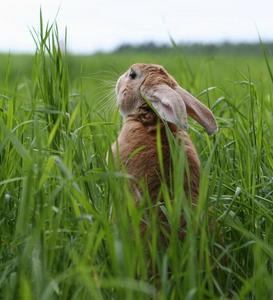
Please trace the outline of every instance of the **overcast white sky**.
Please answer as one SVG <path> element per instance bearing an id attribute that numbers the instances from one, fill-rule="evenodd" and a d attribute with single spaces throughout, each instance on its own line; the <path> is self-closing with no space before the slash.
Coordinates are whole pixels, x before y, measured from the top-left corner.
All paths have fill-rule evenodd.
<path id="1" fill-rule="evenodd" d="M 34 51 L 35 47 L 28 29 L 33 26 L 38 30 L 39 20 L 39 7 L 43 10 L 44 19 L 52 22 L 60 6 L 57 19 L 60 32 L 64 32 L 65 25 L 68 30 L 68 47 L 71 51 L 87 53 L 99 50 L 110 50 L 123 42 L 138 43 L 148 41 L 169 42 L 168 31 L 177 42 L 214 42 L 226 40 L 233 41 L 257 41 L 257 27 L 264 40 L 273 40 L 273 0 L 187 0 L 85 0 L 0 0 L 0 51 Z"/>

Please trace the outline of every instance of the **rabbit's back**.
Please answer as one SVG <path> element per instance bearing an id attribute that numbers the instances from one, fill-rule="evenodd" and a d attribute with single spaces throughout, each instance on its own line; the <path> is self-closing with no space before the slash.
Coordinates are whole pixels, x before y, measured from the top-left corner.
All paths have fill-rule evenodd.
<path id="1" fill-rule="evenodd" d="M 150 195 L 153 200 L 157 198 L 161 183 L 163 178 L 158 159 L 157 146 L 157 129 L 158 119 L 152 115 L 129 116 L 123 125 L 117 141 L 112 147 L 113 153 L 126 169 L 126 170 L 135 180 L 138 189 L 141 181 L 147 184 Z M 182 143 L 181 148 L 181 156 L 185 150 L 189 168 L 189 176 L 185 175 L 184 186 L 186 193 L 190 194 L 194 201 L 198 196 L 199 178 L 199 160 L 195 149 L 191 141 L 186 132 L 179 130 L 174 126 L 170 125 L 171 130 Z M 160 121 L 161 144 L 161 148 L 163 160 L 164 178 L 170 184 L 171 167 L 172 169 L 170 150 L 165 125 Z M 181 174 L 181 184 L 182 180 L 183 174 Z"/>
<path id="2" fill-rule="evenodd" d="M 156 199 L 161 182 L 159 165 L 156 144 L 156 135 L 153 133 L 156 128 L 151 128 L 151 126 L 146 126 L 134 118 L 128 118 L 123 126 L 118 138 L 117 142 L 112 145 L 112 152 L 117 159 L 124 166 L 126 170 L 134 179 L 133 181 L 139 186 L 141 181 L 142 182 L 147 185 L 151 198 Z M 164 165 L 165 170 L 169 169 L 170 165 L 170 156 L 168 144 L 162 142 L 162 149 Z"/>

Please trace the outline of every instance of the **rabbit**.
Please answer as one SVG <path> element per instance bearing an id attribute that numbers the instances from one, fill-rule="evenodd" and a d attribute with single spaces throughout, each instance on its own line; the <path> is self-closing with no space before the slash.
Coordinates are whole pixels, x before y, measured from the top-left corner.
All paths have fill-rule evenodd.
<path id="1" fill-rule="evenodd" d="M 123 118 L 123 124 L 117 140 L 112 146 L 112 151 L 114 159 L 119 160 L 121 164 L 125 167 L 128 173 L 134 178 L 132 185 L 137 200 L 141 197 L 141 183 L 146 182 L 152 202 L 158 200 L 161 183 L 161 177 L 157 149 L 157 126 L 161 127 L 160 128 L 163 162 L 165 175 L 169 183 L 170 180 L 171 161 L 170 150 L 166 130 L 166 126 L 181 143 L 181 151 L 185 151 L 189 171 L 184 180 L 184 189 L 186 194 L 192 199 L 192 204 L 196 203 L 199 194 L 200 164 L 199 158 L 196 150 L 187 132 L 188 125 L 187 122 L 188 115 L 194 119 L 204 127 L 209 135 L 213 134 L 218 130 L 216 121 L 212 112 L 204 105 L 187 91 L 178 85 L 174 78 L 160 65 L 138 63 L 132 65 L 118 80 L 116 84 L 116 93 L 117 103 L 120 112 Z"/>
<path id="2" fill-rule="evenodd" d="M 185 183 L 185 191 L 190 194 L 193 201 L 196 201 L 199 191 L 200 163 L 196 150 L 187 133 L 187 115 L 191 116 L 205 128 L 209 135 L 214 134 L 218 130 L 216 121 L 211 111 L 187 91 L 179 86 L 175 80 L 162 66 L 153 64 L 143 64 L 139 63 L 131 66 L 117 81 L 116 88 L 117 103 L 121 114 L 123 118 L 123 125 L 117 140 L 112 146 L 112 150 L 114 157 L 118 156 L 120 160 L 126 168 L 129 174 L 135 178 L 136 182 L 144 178 L 147 182 L 149 191 L 152 199 L 156 199 L 160 185 L 159 175 L 160 173 L 156 145 L 156 130 L 157 122 L 161 119 L 167 122 L 169 128 L 177 138 L 181 140 L 185 151 L 189 167 L 190 175 L 190 184 Z M 164 159 L 164 170 L 170 170 L 170 152 L 166 134 L 162 129 L 162 151 Z M 164 122 L 160 122 L 160 127 L 164 128 Z M 135 151 L 139 152 L 134 155 L 131 154 Z M 146 101 L 150 102 L 151 106 Z"/>

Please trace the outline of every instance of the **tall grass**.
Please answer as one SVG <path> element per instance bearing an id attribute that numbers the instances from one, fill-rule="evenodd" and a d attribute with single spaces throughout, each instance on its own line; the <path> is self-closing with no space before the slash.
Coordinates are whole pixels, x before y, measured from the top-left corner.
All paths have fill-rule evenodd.
<path id="1" fill-rule="evenodd" d="M 233 299 L 271 299 L 273 294 L 272 260 L 273 256 L 273 134 L 272 125 L 273 115 L 272 82 L 267 72 L 270 68 L 271 59 L 244 58 L 169 57 L 139 54 L 122 56 L 98 55 L 93 58 L 71 57 L 60 46 L 57 26 L 45 26 L 41 16 L 39 32 L 33 34 L 37 47 L 31 76 L 14 76 L 11 56 L 6 66 L 0 88 L 0 294 L 2 299 Z M 197 208 L 192 209 L 185 197 L 182 190 L 183 157 L 174 146 L 172 153 L 174 168 L 173 191 L 169 191 L 162 185 L 163 203 L 152 204 L 147 194 L 137 207 L 128 187 L 129 175 L 115 166 L 111 156 L 106 160 L 107 152 L 117 136 L 120 125 L 118 111 L 110 109 L 109 79 L 111 88 L 120 73 L 137 60 L 164 64 L 179 81 L 212 108 L 220 126 L 220 132 L 210 139 L 196 123 L 191 123 L 190 135 L 197 147 L 202 163 L 201 190 Z M 164 211 L 170 223 L 169 243 L 163 247 L 160 241 L 159 209 Z M 178 240 L 177 231 L 181 213 L 187 219 L 187 231 L 184 241 Z M 140 232 L 140 223 L 144 216 L 148 223 L 145 235 Z M 92 72 L 85 70 L 90 63 Z"/>

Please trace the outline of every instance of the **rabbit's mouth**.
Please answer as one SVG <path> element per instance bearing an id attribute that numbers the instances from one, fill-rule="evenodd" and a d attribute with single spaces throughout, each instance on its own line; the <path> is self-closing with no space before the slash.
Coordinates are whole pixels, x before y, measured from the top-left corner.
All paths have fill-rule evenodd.
<path id="1" fill-rule="evenodd" d="M 118 87 L 116 91 L 116 96 L 117 102 L 119 105 L 123 102 L 124 102 L 127 96 L 128 96 L 128 92 L 127 88 L 124 88 L 121 90 L 120 91 Z"/>
<path id="2" fill-rule="evenodd" d="M 121 91 L 121 93 L 122 99 L 123 97 L 125 100 L 128 95 L 128 90 L 129 89 L 125 88 Z"/>

